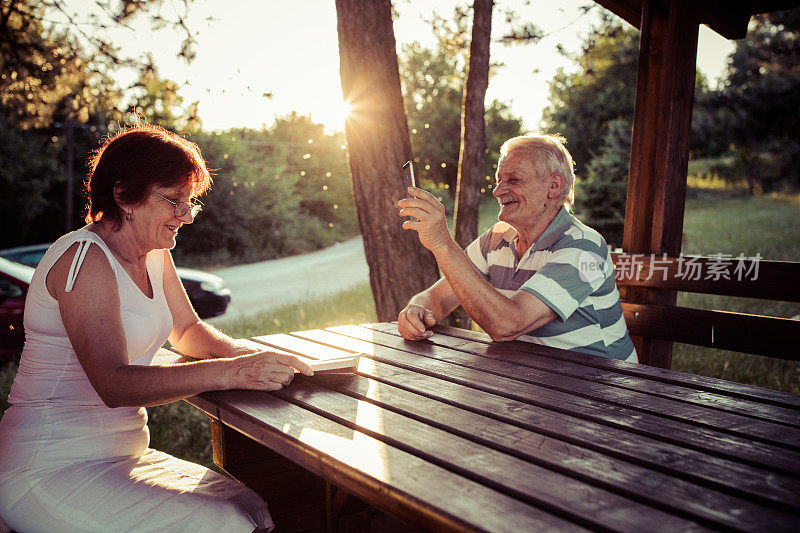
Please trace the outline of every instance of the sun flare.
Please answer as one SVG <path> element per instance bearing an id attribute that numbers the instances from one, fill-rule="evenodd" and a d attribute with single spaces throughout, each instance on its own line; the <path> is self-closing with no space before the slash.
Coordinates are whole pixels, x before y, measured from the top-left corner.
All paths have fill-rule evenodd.
<path id="1" fill-rule="evenodd" d="M 351 116 L 353 109 L 351 103 L 344 101 L 340 101 L 333 105 L 332 105 L 326 114 L 325 120 L 322 122 L 329 128 L 335 130 L 343 130 L 346 122 Z"/>

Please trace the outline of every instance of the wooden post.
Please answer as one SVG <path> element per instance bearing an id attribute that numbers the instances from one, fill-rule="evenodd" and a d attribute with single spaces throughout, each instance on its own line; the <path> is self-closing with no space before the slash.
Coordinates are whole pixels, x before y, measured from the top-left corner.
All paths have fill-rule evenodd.
<path id="1" fill-rule="evenodd" d="M 695 3 L 688 0 L 645 0 L 642 9 L 641 34 L 623 246 L 627 253 L 679 255 L 681 247 L 692 109 L 694 92 L 699 21 Z M 667 368 L 671 366 L 672 342 L 634 336 L 633 340 L 641 363 Z M 629 301 L 675 305 L 676 292 L 632 288 L 623 290 L 623 298 Z"/>

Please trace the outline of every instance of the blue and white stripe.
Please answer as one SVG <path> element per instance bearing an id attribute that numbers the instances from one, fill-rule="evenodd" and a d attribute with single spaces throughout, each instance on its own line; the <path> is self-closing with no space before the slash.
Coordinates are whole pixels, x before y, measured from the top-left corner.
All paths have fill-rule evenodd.
<path id="1" fill-rule="evenodd" d="M 579 221 L 563 208 L 536 242 L 520 259 L 516 253 L 517 233 L 511 226 L 502 222 L 496 224 L 467 247 L 466 253 L 479 272 L 502 294 L 509 297 L 521 289 L 538 297 L 557 314 L 558 318 L 520 337 L 521 340 L 622 360 L 639 362 L 626 326 L 615 281 L 614 265 L 607 244 L 600 234 Z M 596 271 L 586 272 L 586 257 L 596 258 Z"/>

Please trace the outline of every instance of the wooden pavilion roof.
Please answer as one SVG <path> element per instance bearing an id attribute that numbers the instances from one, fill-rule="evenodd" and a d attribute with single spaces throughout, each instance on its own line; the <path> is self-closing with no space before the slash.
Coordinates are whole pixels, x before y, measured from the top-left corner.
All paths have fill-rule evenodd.
<path id="1" fill-rule="evenodd" d="M 699 18 L 699 23 L 709 26 L 712 30 L 729 39 L 740 39 L 746 36 L 749 20 L 752 15 L 800 7 L 800 1 L 796 0 L 697 0 L 697 7 Z M 640 29 L 642 10 L 644 0 L 596 0 L 596 2 L 636 27 Z"/>

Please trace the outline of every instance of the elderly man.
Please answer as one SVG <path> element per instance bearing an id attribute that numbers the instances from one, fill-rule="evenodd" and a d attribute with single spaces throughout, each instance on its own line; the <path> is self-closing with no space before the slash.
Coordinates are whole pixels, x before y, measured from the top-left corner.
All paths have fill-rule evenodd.
<path id="1" fill-rule="evenodd" d="M 637 355 L 630 339 L 622 312 L 609 249 L 603 237 L 570 214 L 574 193 L 574 164 L 561 136 L 531 135 L 509 139 L 502 147 L 493 194 L 501 205 L 497 223 L 462 251 L 450 236 L 446 223 L 444 207 L 434 196 L 420 189 L 409 188 L 410 197 L 399 202 L 401 215 L 416 218 L 403 222 L 403 228 L 417 231 L 422 244 L 434 254 L 444 277 L 424 291 L 414 296 L 398 316 L 398 330 L 404 338 L 411 340 L 426 339 L 432 335 L 430 328 L 460 305 L 495 341 L 522 340 L 622 360 L 637 362 Z"/>

